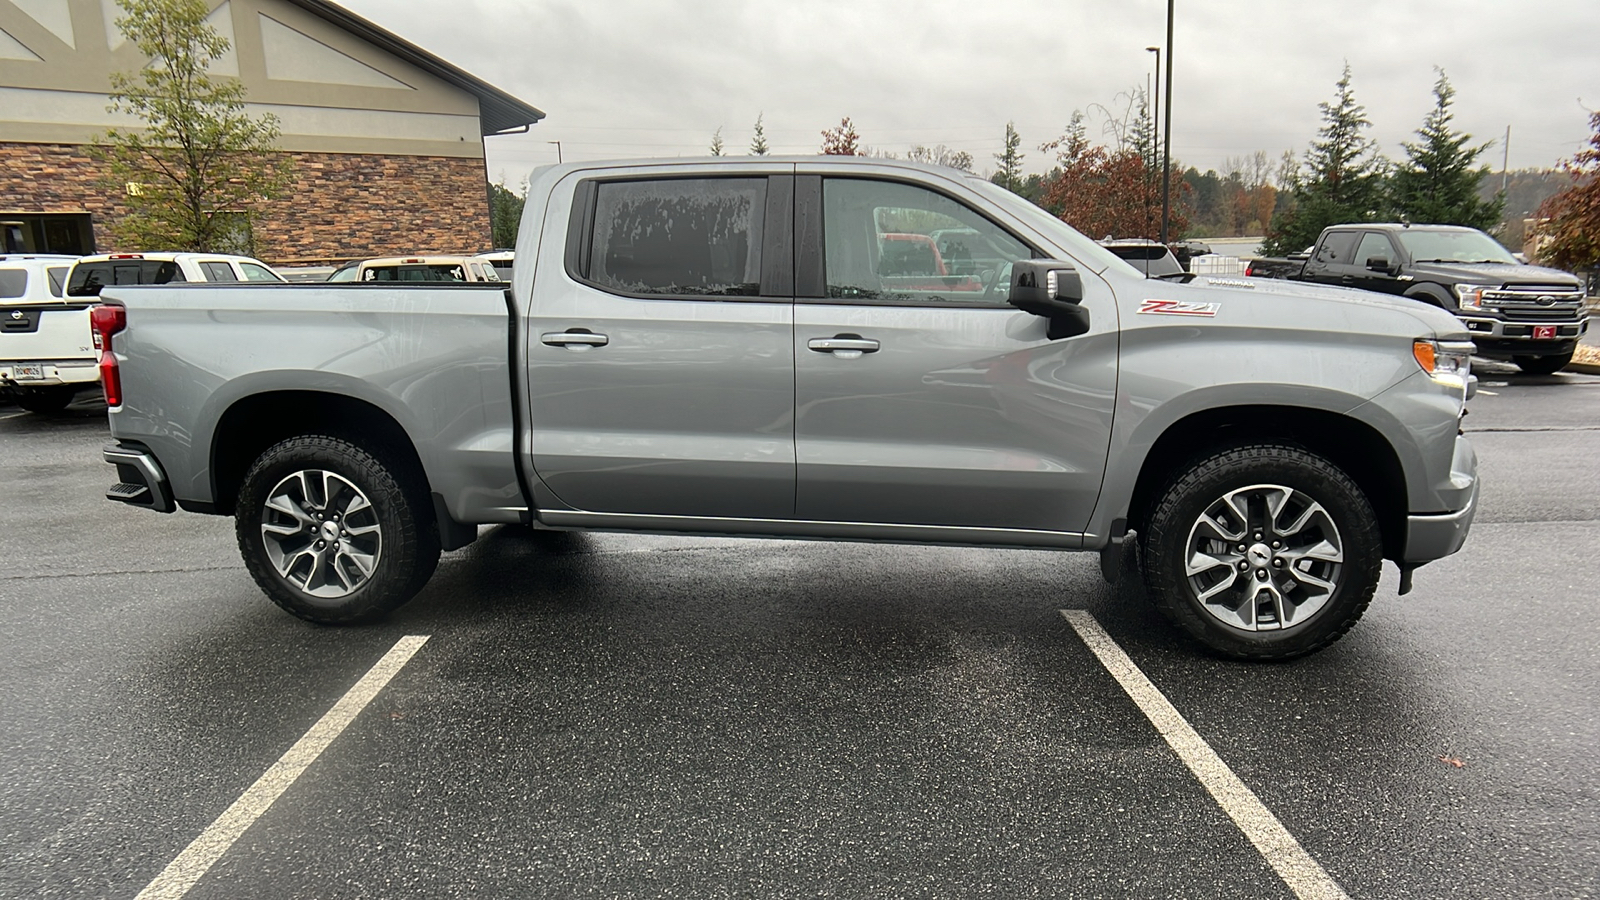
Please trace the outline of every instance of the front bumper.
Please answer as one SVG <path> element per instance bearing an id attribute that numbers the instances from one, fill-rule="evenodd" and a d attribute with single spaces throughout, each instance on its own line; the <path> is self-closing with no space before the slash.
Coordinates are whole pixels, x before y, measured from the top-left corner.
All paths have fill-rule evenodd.
<path id="1" fill-rule="evenodd" d="M 1477 476 L 1475 451 L 1465 437 L 1458 437 L 1452 463 L 1451 482 L 1459 496 L 1464 496 L 1464 505 L 1458 510 L 1436 514 L 1414 514 L 1407 517 L 1406 544 L 1401 560 L 1403 564 L 1419 565 L 1456 553 L 1464 544 L 1476 512 L 1480 486 Z"/>
<path id="2" fill-rule="evenodd" d="M 1457 316 L 1465 325 L 1480 353 L 1522 355 L 1552 355 L 1570 351 L 1588 330 L 1589 322 L 1587 315 L 1580 312 L 1575 321 L 1545 320 L 1508 321 L 1502 318 L 1482 316 L 1459 312 Z M 1554 328 L 1554 333 L 1545 337 L 1535 338 L 1536 328 Z"/>
<path id="3" fill-rule="evenodd" d="M 164 471 L 155 456 L 143 447 L 112 444 L 103 449 L 103 459 L 117 468 L 119 482 L 106 492 L 107 499 L 171 514 L 177 507 Z"/>

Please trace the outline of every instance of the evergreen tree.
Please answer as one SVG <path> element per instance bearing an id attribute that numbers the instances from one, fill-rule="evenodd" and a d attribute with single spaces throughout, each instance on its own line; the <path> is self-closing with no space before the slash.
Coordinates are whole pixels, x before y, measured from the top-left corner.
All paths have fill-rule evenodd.
<path id="1" fill-rule="evenodd" d="M 1421 142 L 1402 144 L 1409 160 L 1396 168 L 1390 179 L 1390 194 L 1393 211 L 1399 218 L 1418 223 L 1463 225 L 1487 230 L 1498 225 L 1505 204 L 1504 197 L 1497 195 L 1490 200 L 1479 199 L 1481 183 L 1491 174 L 1489 167 L 1473 168 L 1477 159 L 1493 142 L 1471 146 L 1471 134 L 1451 130 L 1452 113 L 1450 108 L 1455 92 L 1443 70 L 1437 67 L 1438 79 L 1433 90 L 1436 103 L 1417 132 Z"/>
<path id="2" fill-rule="evenodd" d="M 125 13 L 115 24 L 150 62 L 133 73 L 111 73 L 111 108 L 142 120 L 142 131 L 111 129 L 93 141 L 90 155 L 107 165 L 108 181 L 119 193 L 126 190 L 130 215 L 111 227 L 120 244 L 129 249 L 164 249 L 209 252 L 252 251 L 250 223 L 259 202 L 282 195 L 292 174 L 287 158 L 272 151 L 279 132 L 278 120 L 270 114 L 253 119 L 245 113 L 245 87 L 236 79 L 212 79 L 207 66 L 228 51 L 230 43 L 205 21 L 211 10 L 206 0 L 117 0 Z"/>
<path id="3" fill-rule="evenodd" d="M 493 248 L 515 248 L 520 222 L 525 205 L 526 183 L 523 184 L 523 193 L 519 194 L 506 187 L 503 181 L 489 184 L 492 242 Z"/>
<path id="4" fill-rule="evenodd" d="M 723 130 L 719 127 L 714 133 L 709 150 L 711 156 L 719 157 L 724 155 L 724 144 L 721 132 Z"/>
<path id="5" fill-rule="evenodd" d="M 761 113 L 754 124 L 753 137 L 750 147 L 751 155 L 761 156 L 769 154 L 769 146 L 765 138 L 763 121 L 764 113 Z"/>
<path id="6" fill-rule="evenodd" d="M 992 178 L 993 183 L 1017 193 L 1021 192 L 1023 185 L 1021 164 L 1026 155 L 1020 151 L 1021 139 L 1012 122 L 1008 122 L 1005 130 L 1004 149 L 994 157 L 999 165 L 999 169 Z"/>
<path id="7" fill-rule="evenodd" d="M 1377 153 L 1375 142 L 1362 133 L 1370 124 L 1363 106 L 1356 103 L 1351 86 L 1351 70 L 1346 62 L 1333 103 L 1319 103 L 1324 123 L 1305 155 L 1304 166 L 1294 181 L 1292 207 L 1274 219 L 1262 251 L 1275 256 L 1303 249 L 1313 243 L 1324 227 L 1335 224 L 1373 221 L 1382 212 L 1385 162 Z"/>

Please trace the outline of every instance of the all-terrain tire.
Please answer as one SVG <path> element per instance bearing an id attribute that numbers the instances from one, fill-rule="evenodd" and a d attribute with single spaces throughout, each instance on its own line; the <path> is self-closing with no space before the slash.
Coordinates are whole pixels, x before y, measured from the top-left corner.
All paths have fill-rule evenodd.
<path id="1" fill-rule="evenodd" d="M 1242 660 L 1283 660 L 1315 652 L 1336 641 L 1357 622 L 1367 608 L 1379 580 L 1382 556 L 1381 533 L 1372 505 L 1354 481 L 1334 464 L 1298 446 L 1263 442 L 1209 454 L 1178 471 L 1167 484 L 1148 519 L 1140 554 L 1146 585 L 1154 603 L 1173 623 L 1217 655 Z M 1220 540 L 1222 533 L 1239 535 L 1235 541 Z"/>
<path id="2" fill-rule="evenodd" d="M 308 435 L 287 439 L 265 450 L 243 479 L 236 509 L 236 533 L 241 554 L 252 577 L 273 602 L 297 617 L 321 624 L 356 624 L 380 617 L 413 598 L 433 575 L 441 552 L 438 531 L 422 475 L 411 467 L 332 435 Z"/>

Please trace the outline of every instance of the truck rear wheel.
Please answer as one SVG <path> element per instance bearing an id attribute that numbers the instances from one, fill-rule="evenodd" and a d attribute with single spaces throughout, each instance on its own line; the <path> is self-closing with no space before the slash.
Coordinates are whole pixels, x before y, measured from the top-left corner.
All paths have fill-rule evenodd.
<path id="1" fill-rule="evenodd" d="M 280 442 L 261 454 L 244 478 L 236 511 L 236 536 L 246 566 L 261 589 L 283 609 L 303 619 L 323 624 L 352 624 L 377 618 L 410 600 L 431 577 L 440 556 L 439 538 L 419 475 L 387 461 L 348 441 L 326 435 L 305 435 Z"/>
<path id="2" fill-rule="evenodd" d="M 1513 361 L 1525 374 L 1540 375 L 1547 375 L 1556 373 L 1570 363 L 1574 355 L 1574 351 L 1569 351 L 1563 354 L 1543 356 L 1513 356 Z"/>
<path id="3" fill-rule="evenodd" d="M 1379 578 L 1382 554 L 1381 536 L 1372 506 L 1352 479 L 1328 461 L 1301 448 L 1273 443 L 1233 448 L 1202 459 L 1179 473 L 1168 485 L 1150 517 L 1142 553 L 1146 583 L 1157 606 L 1173 622 L 1216 654 L 1238 659 L 1277 660 L 1308 654 L 1333 643 L 1357 622 L 1369 604 Z"/>

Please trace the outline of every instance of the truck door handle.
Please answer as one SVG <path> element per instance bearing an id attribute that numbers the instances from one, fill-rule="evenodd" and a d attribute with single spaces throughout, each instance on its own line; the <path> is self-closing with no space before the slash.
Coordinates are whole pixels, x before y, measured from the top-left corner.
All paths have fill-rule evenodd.
<path id="1" fill-rule="evenodd" d="M 593 333 L 585 329 L 572 329 L 565 332 L 541 333 L 541 343 L 552 346 L 603 346 L 609 343 L 608 335 Z"/>
<path id="2" fill-rule="evenodd" d="M 832 338 L 823 338 L 811 339 L 808 343 L 808 348 L 816 352 L 833 353 L 837 358 L 851 359 L 858 358 L 865 353 L 877 352 L 881 346 L 878 341 L 864 338 L 855 334 L 839 334 Z"/>
<path id="3" fill-rule="evenodd" d="M 1340 278 L 1342 284 L 1353 284 L 1355 281 L 1354 277 L 1350 275 L 1345 275 Z"/>

